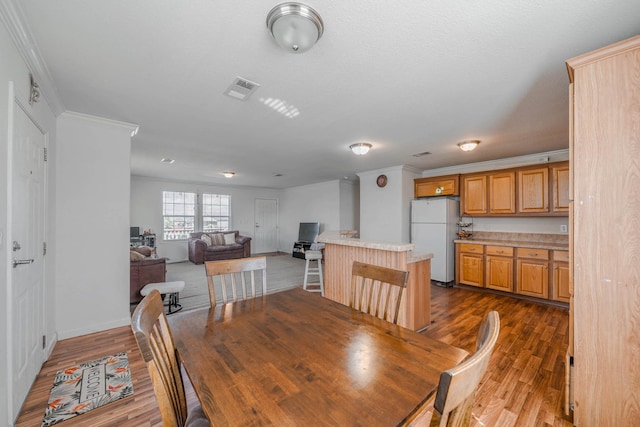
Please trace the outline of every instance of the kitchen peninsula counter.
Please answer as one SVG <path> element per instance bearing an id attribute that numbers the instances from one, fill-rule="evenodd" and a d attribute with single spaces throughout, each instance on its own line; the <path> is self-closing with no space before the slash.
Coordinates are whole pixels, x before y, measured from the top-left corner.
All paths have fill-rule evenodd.
<path id="1" fill-rule="evenodd" d="M 430 308 L 430 261 L 434 254 L 427 253 L 413 253 L 415 245 L 410 243 L 392 243 L 362 240 L 357 238 L 342 237 L 339 232 L 325 232 L 318 237 L 317 241 L 325 244 L 325 271 L 324 278 L 325 296 L 330 299 L 349 306 L 349 290 L 351 283 L 351 269 L 354 261 L 409 271 L 408 283 L 401 303 L 398 324 L 413 330 L 420 330 L 426 328 L 431 323 Z"/>

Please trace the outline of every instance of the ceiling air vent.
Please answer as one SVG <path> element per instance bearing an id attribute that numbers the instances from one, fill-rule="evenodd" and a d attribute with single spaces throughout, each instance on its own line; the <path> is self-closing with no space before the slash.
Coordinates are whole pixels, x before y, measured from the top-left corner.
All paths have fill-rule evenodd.
<path id="1" fill-rule="evenodd" d="M 411 156 L 417 157 L 421 157 L 423 156 L 432 154 L 431 152 L 425 151 L 426 152 L 416 153 L 418 154 L 414 154 Z"/>
<path id="2" fill-rule="evenodd" d="M 225 94 L 231 97 L 242 101 L 247 100 L 250 96 L 260 85 L 254 82 L 248 80 L 241 77 L 236 77 L 234 81 L 227 89 L 224 93 Z"/>

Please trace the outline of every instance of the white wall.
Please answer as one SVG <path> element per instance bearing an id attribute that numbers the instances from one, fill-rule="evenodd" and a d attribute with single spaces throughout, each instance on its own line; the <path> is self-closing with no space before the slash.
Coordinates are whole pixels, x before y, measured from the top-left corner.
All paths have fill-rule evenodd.
<path id="1" fill-rule="evenodd" d="M 290 252 L 298 236 L 299 222 L 320 222 L 320 232 L 328 230 L 337 230 L 341 228 L 340 197 L 340 180 L 335 180 L 322 183 L 296 187 L 283 190 L 281 198 L 280 213 L 280 242 L 279 246 L 281 251 Z"/>
<path id="2" fill-rule="evenodd" d="M 10 413 L 8 404 L 10 400 L 8 394 L 10 377 L 8 362 L 13 356 L 14 349 L 11 342 L 9 329 L 11 324 L 9 305 L 11 303 L 9 291 L 11 284 L 11 269 L 8 263 L 10 257 L 11 227 L 9 216 L 10 207 L 9 192 L 10 183 L 8 173 L 10 169 L 8 123 L 9 94 L 9 82 L 13 82 L 16 96 L 27 106 L 30 83 L 29 69 L 14 44 L 4 25 L 0 25 L 0 172 L 0 282 L 2 286 L 0 293 L 4 305 L 0 320 L 0 426 L 13 425 L 13 417 Z M 48 345 L 44 352 L 46 357 L 50 352 L 55 341 L 55 281 L 52 276 L 55 269 L 55 256 L 52 250 L 45 256 L 44 300 L 44 331 Z M 56 138 L 55 117 L 45 97 L 41 94 L 40 101 L 29 107 L 29 113 L 37 124 L 45 131 L 49 153 L 55 152 Z M 52 175 L 55 170 L 54 162 L 49 161 L 46 167 L 45 197 L 46 197 L 45 239 L 49 243 L 53 241 L 55 228 L 52 220 L 54 216 L 51 207 L 52 194 L 55 194 L 55 180 Z"/>
<path id="3" fill-rule="evenodd" d="M 57 308 L 57 323 L 60 338 L 66 338 L 129 324 L 129 263 L 128 248 L 129 244 L 130 178 L 130 137 L 134 125 L 73 113 L 64 113 L 58 119 L 58 150 L 56 154 L 58 188 L 56 196 L 57 238 L 56 247 L 58 259 L 56 304 Z"/>
<path id="4" fill-rule="evenodd" d="M 248 236 L 253 238 L 255 234 L 255 198 L 265 198 L 279 200 L 281 190 L 247 187 L 215 186 L 192 183 L 165 181 L 145 177 L 131 176 L 131 203 L 130 226 L 139 226 L 141 230 L 150 229 L 157 235 L 158 256 L 169 257 L 169 262 L 180 262 L 188 259 L 187 241 L 162 241 L 163 224 L 162 207 L 162 191 L 175 191 L 218 194 L 226 194 L 231 196 L 231 229 L 239 231 L 241 235 Z"/>
<path id="5" fill-rule="evenodd" d="M 360 238 L 365 240 L 396 243 L 410 242 L 410 201 L 413 197 L 413 179 L 419 177 L 418 173 L 403 166 L 394 167 L 359 173 L 360 181 Z M 387 185 L 381 188 L 377 186 L 376 179 L 381 174 L 387 175 L 388 180 Z"/>
<path id="6" fill-rule="evenodd" d="M 359 230 L 360 226 L 360 206 L 359 181 L 355 180 L 340 180 L 340 230 Z"/>

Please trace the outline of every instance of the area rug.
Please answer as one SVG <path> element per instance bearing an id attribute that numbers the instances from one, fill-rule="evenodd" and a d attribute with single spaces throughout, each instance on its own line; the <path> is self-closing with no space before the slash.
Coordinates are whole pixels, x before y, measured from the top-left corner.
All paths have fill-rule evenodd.
<path id="1" fill-rule="evenodd" d="M 58 423 L 133 394 L 133 388 L 127 355 L 124 352 L 67 368 L 56 373 L 42 424 L 42 427 L 47 427 Z"/>

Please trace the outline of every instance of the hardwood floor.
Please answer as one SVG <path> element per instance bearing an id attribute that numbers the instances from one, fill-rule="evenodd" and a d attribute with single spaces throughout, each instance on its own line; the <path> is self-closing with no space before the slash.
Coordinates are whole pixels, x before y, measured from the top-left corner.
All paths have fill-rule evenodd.
<path id="1" fill-rule="evenodd" d="M 487 373 L 480 386 L 473 411 L 472 426 L 572 426 L 571 422 L 563 416 L 564 356 L 568 343 L 568 311 L 499 295 L 489 294 L 467 289 L 432 286 L 432 325 L 425 334 L 473 353 L 479 322 L 487 311 L 498 310 L 501 321 L 501 333 Z M 28 396 L 17 423 L 17 427 L 40 426 L 54 375 L 60 369 L 122 351 L 128 352 L 134 387 L 134 395 L 63 422 L 65 426 L 161 426 L 160 416 L 148 375 L 129 326 L 61 341 L 57 344 L 50 359 L 45 363 Z M 188 400 L 193 403 L 196 397 L 187 385 Z"/>

